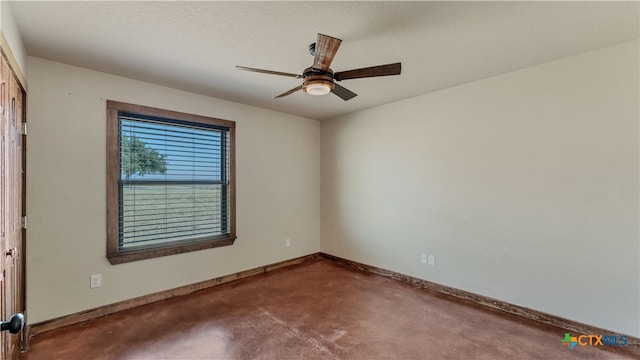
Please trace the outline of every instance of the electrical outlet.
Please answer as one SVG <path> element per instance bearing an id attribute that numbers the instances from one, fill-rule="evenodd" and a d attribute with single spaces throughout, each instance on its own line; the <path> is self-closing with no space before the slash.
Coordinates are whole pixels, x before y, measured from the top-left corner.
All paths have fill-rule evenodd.
<path id="1" fill-rule="evenodd" d="M 101 274 L 93 274 L 95 275 L 91 275 L 90 288 L 96 288 L 102 286 L 102 279 Z"/>
<path id="2" fill-rule="evenodd" d="M 421 254 L 421 263 L 423 264 L 427 264 L 428 259 L 427 258 L 427 254 L 423 254 L 425 253 Z"/>
<path id="3" fill-rule="evenodd" d="M 285 247 L 290 247 L 291 245 L 291 240 L 292 239 L 288 238 L 286 239 L 285 240 Z"/>
<path id="4" fill-rule="evenodd" d="M 428 265 L 433 266 L 435 266 L 435 255 L 428 255 Z"/>

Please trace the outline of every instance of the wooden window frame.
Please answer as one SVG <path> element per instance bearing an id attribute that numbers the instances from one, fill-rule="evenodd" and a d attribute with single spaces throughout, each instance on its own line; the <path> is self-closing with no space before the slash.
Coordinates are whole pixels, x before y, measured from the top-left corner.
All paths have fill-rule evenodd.
<path id="1" fill-rule="evenodd" d="M 107 190 L 107 258 L 111 264 L 117 264 L 165 256 L 217 247 L 232 245 L 236 240 L 235 165 L 235 122 L 231 121 L 167 110 L 120 102 L 107 100 L 106 142 Z M 129 113 L 155 117 L 228 127 L 230 140 L 229 149 L 229 190 L 227 195 L 229 202 L 229 229 L 228 236 L 211 240 L 188 242 L 157 247 L 127 251 L 121 251 L 119 244 L 119 188 L 118 184 L 120 175 L 119 152 L 118 116 L 120 111 Z"/>

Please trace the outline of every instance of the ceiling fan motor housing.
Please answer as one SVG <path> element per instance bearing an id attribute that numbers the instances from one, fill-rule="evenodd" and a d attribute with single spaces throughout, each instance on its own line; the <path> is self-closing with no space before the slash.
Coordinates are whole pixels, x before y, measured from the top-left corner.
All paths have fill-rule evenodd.
<path id="1" fill-rule="evenodd" d="M 331 69 L 328 69 L 328 71 L 324 71 L 316 69 L 309 67 L 304 70 L 303 77 L 303 90 L 307 93 L 314 95 L 319 95 L 313 93 L 313 88 L 318 86 L 327 88 L 331 91 L 333 91 L 335 87 L 334 84 L 333 73 Z"/>

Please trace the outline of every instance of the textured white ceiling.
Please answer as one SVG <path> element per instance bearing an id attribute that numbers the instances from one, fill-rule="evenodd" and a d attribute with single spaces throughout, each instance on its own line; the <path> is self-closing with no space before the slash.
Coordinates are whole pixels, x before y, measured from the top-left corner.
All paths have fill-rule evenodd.
<path id="1" fill-rule="evenodd" d="M 259 2 L 183 2 L 154 2 L 75 1 L 63 2 L 18 1 L 11 4 L 14 17 L 30 55 L 238 102 L 319 119 L 330 117 L 446 88 L 638 38 L 639 32 L 640 2 Z M 235 70 L 234 65 L 240 65 L 299 74 L 314 61 L 307 49 L 319 32 L 343 39 L 342 44 L 331 67 L 337 71 L 402 61 L 403 68 L 400 76 L 341 81 L 343 86 L 360 95 L 346 102 L 335 96 L 312 97 L 300 91 L 288 97 L 274 100 L 275 96 L 298 85 L 301 80 Z"/>

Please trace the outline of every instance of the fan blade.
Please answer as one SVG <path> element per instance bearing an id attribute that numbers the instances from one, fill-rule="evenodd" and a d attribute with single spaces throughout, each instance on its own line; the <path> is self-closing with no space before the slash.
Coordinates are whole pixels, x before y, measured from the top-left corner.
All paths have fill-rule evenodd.
<path id="1" fill-rule="evenodd" d="M 339 81 L 343 80 L 371 77 L 387 76 L 392 75 L 399 75 L 401 72 L 401 63 L 400 62 L 396 63 L 370 67 L 334 73 L 334 79 Z"/>
<path id="2" fill-rule="evenodd" d="M 295 93 L 295 92 L 300 90 L 304 87 L 303 86 L 302 84 L 290 90 L 275 97 L 273 98 L 275 99 L 290 95 L 291 94 Z"/>
<path id="3" fill-rule="evenodd" d="M 236 66 L 237 69 L 242 70 L 254 72 L 261 73 L 276 75 L 292 77 L 298 78 L 302 78 L 302 75 L 295 74 L 282 72 L 253 68 L 241 66 Z"/>
<path id="4" fill-rule="evenodd" d="M 312 67 L 316 69 L 319 69 L 324 71 L 328 70 L 338 49 L 340 45 L 342 40 L 318 33 L 315 49 L 315 54 L 314 63 Z"/>
<path id="5" fill-rule="evenodd" d="M 334 88 L 333 93 L 341 98 L 346 101 L 351 99 L 357 96 L 358 95 L 340 85 L 334 83 Z"/>

